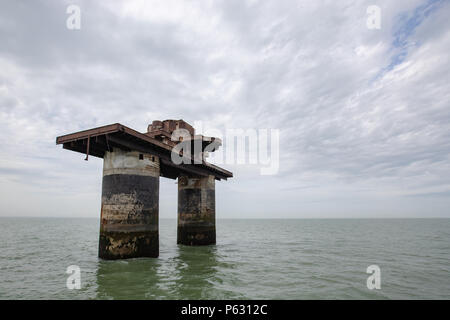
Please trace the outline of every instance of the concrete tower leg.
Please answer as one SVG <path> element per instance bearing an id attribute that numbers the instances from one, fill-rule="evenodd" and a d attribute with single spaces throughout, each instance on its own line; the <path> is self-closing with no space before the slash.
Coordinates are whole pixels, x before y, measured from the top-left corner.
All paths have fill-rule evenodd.
<path id="1" fill-rule="evenodd" d="M 159 257 L 159 233 L 158 229 L 159 201 L 159 184 L 160 166 L 158 157 L 133 151 L 129 152 L 114 148 L 113 152 L 106 152 L 104 158 L 102 193 L 102 202 L 99 247 L 99 257 L 103 259 L 120 259 L 138 257 Z"/>
<path id="2" fill-rule="evenodd" d="M 208 245 L 216 243 L 215 212 L 215 178 L 212 176 L 197 178 L 185 176 L 178 177 L 178 222 L 177 243 L 187 245 Z"/>

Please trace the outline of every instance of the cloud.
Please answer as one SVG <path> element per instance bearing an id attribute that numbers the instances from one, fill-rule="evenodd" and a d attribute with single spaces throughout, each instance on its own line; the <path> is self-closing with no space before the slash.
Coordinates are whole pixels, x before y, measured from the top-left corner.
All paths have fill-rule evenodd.
<path id="1" fill-rule="evenodd" d="M 247 166 L 225 166 L 235 172 L 235 179 L 217 183 L 218 217 L 244 217 L 427 216 L 448 216 L 450 168 L 448 52 L 450 48 L 448 21 L 450 3 L 443 1 L 402 0 L 398 1 L 228 1 L 130 1 L 102 2 L 82 1 L 34 2 L 4 1 L 0 5 L 0 124 L 2 128 L 0 170 L 1 214 L 98 216 L 101 181 L 101 161 L 96 158 L 84 163 L 82 155 L 70 153 L 55 146 L 55 136 L 110 123 L 120 122 L 143 132 L 153 119 L 182 118 L 189 122 L 202 120 L 221 128 L 277 128 L 281 130 L 279 175 L 260 177 L 258 168 Z M 176 217 L 176 187 L 161 179 L 165 191 L 162 217 Z M 82 19 L 81 30 L 71 31 L 66 28 L 66 7 L 70 4 L 80 5 Z M 366 8 L 370 5 L 380 5 L 382 17 L 381 31 L 366 28 Z M 24 193 L 32 200 L 27 204 L 12 203 Z"/>

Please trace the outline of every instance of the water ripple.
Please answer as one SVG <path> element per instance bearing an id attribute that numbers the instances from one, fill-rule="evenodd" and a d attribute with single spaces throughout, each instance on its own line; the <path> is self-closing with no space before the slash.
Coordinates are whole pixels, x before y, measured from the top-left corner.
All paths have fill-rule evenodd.
<path id="1" fill-rule="evenodd" d="M 160 220 L 160 257 L 156 259 L 134 259 L 118 261 L 102 261 L 97 258 L 99 221 L 95 219 L 50 219 L 0 218 L 0 239 L 2 246 L 0 253 L 0 299 L 450 299 L 450 219 L 362 220 L 225 220 L 217 222 L 217 246 L 189 247 L 176 245 L 176 220 Z M 72 264 L 81 266 L 82 290 L 67 290 L 65 269 Z M 373 264 L 379 265 L 382 272 L 382 290 L 368 290 L 366 286 L 367 277 L 366 268 Z"/>

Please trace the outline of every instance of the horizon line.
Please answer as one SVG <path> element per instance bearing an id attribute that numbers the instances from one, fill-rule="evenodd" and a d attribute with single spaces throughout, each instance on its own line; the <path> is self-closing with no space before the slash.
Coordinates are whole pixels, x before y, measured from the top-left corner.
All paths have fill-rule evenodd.
<path id="1" fill-rule="evenodd" d="M 256 218 L 216 218 L 216 220 L 346 220 L 355 219 L 366 220 L 399 219 L 450 219 L 450 217 L 442 217 L 436 216 L 434 217 L 302 217 L 294 218 L 290 217 L 268 218 L 264 218 L 260 217 Z M 77 216 L 23 216 L 0 216 L 0 218 L 55 218 L 62 219 L 66 218 L 71 219 L 95 219 L 99 220 L 101 217 Z M 177 220 L 177 218 L 159 218 L 159 220 Z"/>

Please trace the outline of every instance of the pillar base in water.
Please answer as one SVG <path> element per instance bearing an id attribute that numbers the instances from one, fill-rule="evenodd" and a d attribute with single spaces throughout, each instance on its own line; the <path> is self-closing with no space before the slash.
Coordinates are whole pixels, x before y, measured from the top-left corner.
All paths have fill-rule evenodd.
<path id="1" fill-rule="evenodd" d="M 216 233 L 215 226 L 207 227 L 196 227 L 187 226 L 183 227 L 178 227 L 177 243 L 179 244 L 195 246 L 216 244 Z"/>
<path id="2" fill-rule="evenodd" d="M 215 181 L 214 176 L 196 178 L 185 176 L 180 176 L 178 180 L 178 221 L 177 244 L 196 246 L 201 245 L 209 245 L 216 244 L 215 209 Z"/>
<path id="3" fill-rule="evenodd" d="M 103 232 L 100 234 L 99 249 L 99 257 L 108 260 L 144 257 L 158 257 L 159 253 L 159 237 L 158 232 L 135 232 L 131 233 L 119 232 Z"/>
<path id="4" fill-rule="evenodd" d="M 119 149 L 112 152 L 106 152 L 104 159 L 102 194 L 102 203 L 99 248 L 99 257 L 107 260 L 143 257 L 159 257 L 159 233 L 158 229 L 159 199 L 159 159 L 153 156 L 136 152 L 126 152 Z"/>

